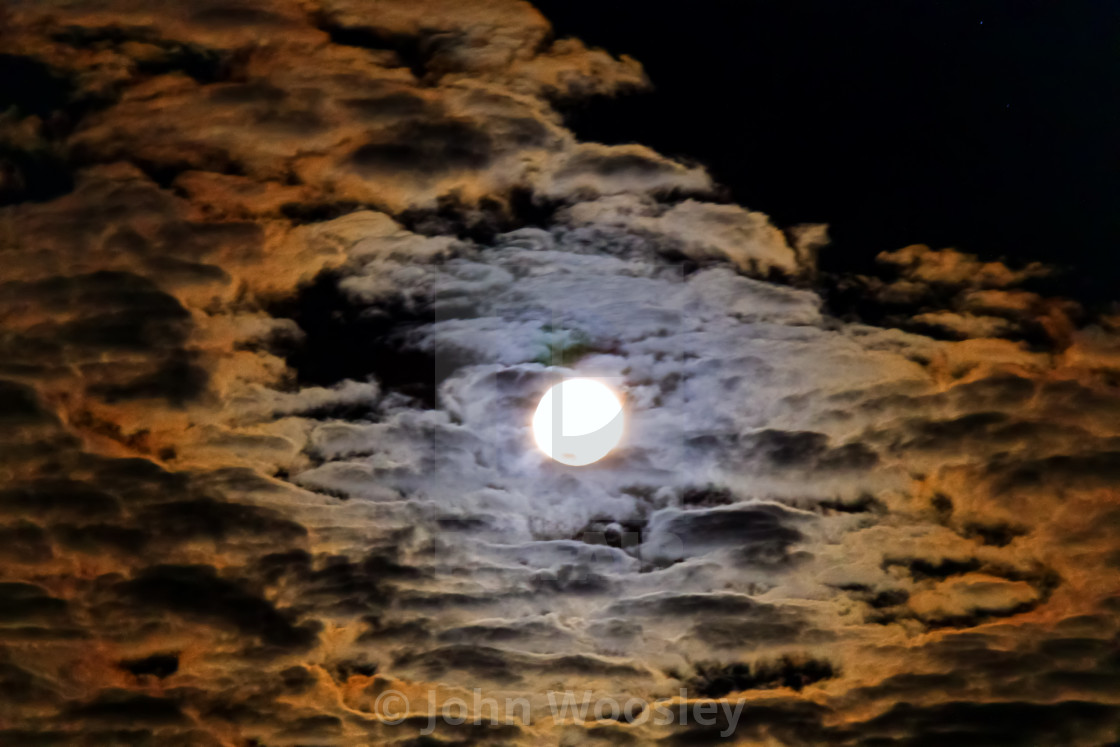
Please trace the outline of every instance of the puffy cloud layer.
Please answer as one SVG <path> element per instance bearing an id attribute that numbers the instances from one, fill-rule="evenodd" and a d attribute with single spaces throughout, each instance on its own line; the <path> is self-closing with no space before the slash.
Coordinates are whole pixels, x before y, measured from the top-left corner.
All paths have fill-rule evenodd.
<path id="1" fill-rule="evenodd" d="M 487 696 L 528 698 L 530 722 L 503 726 L 438 724 L 434 744 L 700 743 L 726 732 L 743 744 L 1101 744 L 1117 739 L 1119 584 L 1116 539 L 1118 324 L 1019 286 L 1045 272 L 914 246 L 880 257 L 889 277 L 852 277 L 819 289 L 812 257 L 826 239 L 823 226 L 774 227 L 764 215 L 715 200 L 707 173 L 640 147 L 580 143 L 563 126 L 557 104 L 646 85 L 638 63 L 553 36 L 536 10 L 519 2 L 8 3 L 3 66 L 31 83 L 7 88 L 2 127 L 0 349 L 0 682 L 3 744 L 418 744 L 431 706 L 480 688 Z M 611 378 L 628 400 L 628 439 L 609 459 L 586 469 L 564 469 L 531 449 L 527 422 L 541 393 L 561 375 Z M 552 718 L 547 692 L 566 689 L 680 709 L 706 698 L 744 707 L 735 725 Z M 377 698 L 392 688 L 409 698 L 411 719 L 389 724 Z"/>

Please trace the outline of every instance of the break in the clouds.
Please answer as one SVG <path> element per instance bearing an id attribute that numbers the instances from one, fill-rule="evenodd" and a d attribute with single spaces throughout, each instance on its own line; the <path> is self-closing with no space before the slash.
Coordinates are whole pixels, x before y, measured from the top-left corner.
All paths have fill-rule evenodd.
<path id="1" fill-rule="evenodd" d="M 0 559 L 0 742 L 7 745 L 695 744 L 719 737 L 748 744 L 1102 744 L 1120 739 L 1119 431 L 1120 324 L 1020 287 L 1045 272 L 917 246 L 881 255 L 882 273 L 819 286 L 813 258 L 827 240 L 823 226 L 774 226 L 765 215 L 720 201 L 708 173 L 640 146 L 579 143 L 557 111 L 578 98 L 647 86 L 639 63 L 553 35 L 532 7 L 516 2 L 13 3 L 4 8 L 0 293 Z M 629 410 L 625 445 L 599 464 L 573 471 L 532 449 L 528 421 L 540 395 L 561 375 L 604 376 L 623 389 Z M 553 717 L 548 692 L 571 691 L 681 710 L 710 699 L 716 722 Z M 502 726 L 442 723 L 423 741 L 431 708 L 477 689 L 490 698 L 527 698 L 533 718 Z M 385 719 L 377 698 L 392 689 L 407 697 L 409 719 Z"/>

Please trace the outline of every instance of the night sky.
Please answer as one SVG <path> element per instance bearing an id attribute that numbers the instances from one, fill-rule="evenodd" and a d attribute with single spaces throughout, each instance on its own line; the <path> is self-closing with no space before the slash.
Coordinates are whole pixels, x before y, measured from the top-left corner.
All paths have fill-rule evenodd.
<path id="1" fill-rule="evenodd" d="M 612 143 L 642 142 L 664 153 L 699 159 L 728 190 L 735 201 L 766 212 L 781 225 L 810 221 L 829 223 L 834 244 L 822 257 L 822 266 L 835 271 L 868 270 L 876 253 L 915 243 L 957 248 L 989 259 L 1040 260 L 1062 266 L 1062 291 L 1099 303 L 1116 300 L 1117 258 L 1109 248 L 1120 240 L 1120 148 L 1114 135 L 1120 128 L 1120 7 L 1108 2 L 992 2 L 818 2 L 810 0 L 743 2 L 697 0 L 685 11 L 672 5 L 546 0 L 538 5 L 558 31 L 640 59 L 654 84 L 645 95 L 592 100 L 571 108 L 568 122 L 579 137 Z"/>
<path id="2" fill-rule="evenodd" d="M 1120 316 L 1115 305 L 1119 8 L 1107 2 L 704 2 L 671 4 L 480 0 L 7 0 L 0 7 L 0 747 L 343 747 L 463 745 L 1080 746 L 1120 745 Z M 608 383 L 625 403 L 622 443 L 598 462 L 573 468 L 537 449 L 530 424 L 544 393 L 563 379 L 584 377 Z"/>

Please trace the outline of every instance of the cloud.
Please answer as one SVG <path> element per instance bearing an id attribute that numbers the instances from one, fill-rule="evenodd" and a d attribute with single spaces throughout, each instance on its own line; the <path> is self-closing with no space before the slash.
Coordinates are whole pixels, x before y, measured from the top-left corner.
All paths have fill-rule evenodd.
<path id="1" fill-rule="evenodd" d="M 765 276 L 771 270 L 792 275 L 797 269 L 796 253 L 778 229 L 771 225 L 764 214 L 748 211 L 736 205 L 717 205 L 688 199 L 671 206 L 660 205 L 634 195 L 635 185 L 630 185 L 626 195 L 576 204 L 569 211 L 572 221 L 578 225 L 587 225 L 599 229 L 617 226 L 627 233 L 650 233 L 657 240 L 665 241 L 665 253 L 679 253 L 698 262 L 717 260 L 728 261 L 746 274 Z M 705 185 L 697 184 L 693 189 L 702 189 Z"/>
<path id="2" fill-rule="evenodd" d="M 1040 263 L 1032 263 L 1020 270 L 1013 270 L 1000 262 L 981 262 L 977 257 L 949 249 L 934 251 L 923 245 L 912 245 L 893 252 L 883 252 L 877 258 L 879 262 L 897 267 L 903 277 L 915 282 L 974 288 L 1003 288 L 1019 284 L 1027 278 L 1043 276 L 1049 271 Z"/>
<path id="3" fill-rule="evenodd" d="M 1112 739 L 1118 701 L 1116 508 L 1118 323 L 1029 288 L 1049 271 L 914 245 L 880 256 L 881 276 L 825 278 L 814 267 L 825 226 L 776 227 L 765 214 L 715 201 L 709 174 L 639 145 L 582 144 L 564 127 L 557 103 L 647 85 L 638 62 L 554 36 L 537 10 L 516 1 L 271 3 L 12 3 L 3 67 L 38 87 L 0 86 L 8 111 L 0 120 L 0 243 L 5 270 L 0 303 L 0 555 L 0 688 L 14 705 L 0 738 L 6 744 L 410 743 L 421 738 L 425 710 L 392 727 L 376 719 L 375 699 L 390 687 L 441 703 L 469 688 L 533 701 L 535 723 L 514 727 L 439 726 L 443 741 L 698 743 L 730 725 L 559 724 L 547 717 L 546 692 L 560 688 L 646 702 L 725 697 L 745 706 L 737 739 L 795 744 L 1098 743 Z M 626 443 L 601 463 L 574 471 L 532 450 L 527 424 L 539 397 L 560 375 L 608 377 L 626 397 Z"/>
<path id="4" fill-rule="evenodd" d="M 1047 297 L 1015 287 L 1053 274 L 1053 269 L 1037 262 L 1015 269 L 1000 261 L 983 262 L 975 255 L 965 254 L 951 248 L 934 250 L 924 245 L 913 245 L 893 252 L 882 252 L 876 259 L 889 278 L 861 276 L 840 279 L 838 283 L 840 306 L 852 304 L 861 316 L 943 339 L 1003 338 L 1026 342 L 1041 348 L 1066 347 L 1073 343 L 1072 333 L 1083 311 L 1078 304 L 1068 299 Z"/>

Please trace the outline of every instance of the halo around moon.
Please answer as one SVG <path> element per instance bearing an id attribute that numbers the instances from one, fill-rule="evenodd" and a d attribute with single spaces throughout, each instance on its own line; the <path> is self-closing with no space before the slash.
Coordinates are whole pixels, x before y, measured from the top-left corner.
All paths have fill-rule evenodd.
<path id="1" fill-rule="evenodd" d="M 594 379 L 574 378 L 565 380 L 555 385 L 544 394 L 534 414 L 532 421 L 533 436 L 539 449 L 554 460 L 570 466 L 584 466 L 600 460 L 613 450 L 621 440 L 624 429 L 624 413 L 621 399 L 617 393 L 604 383 Z"/>

